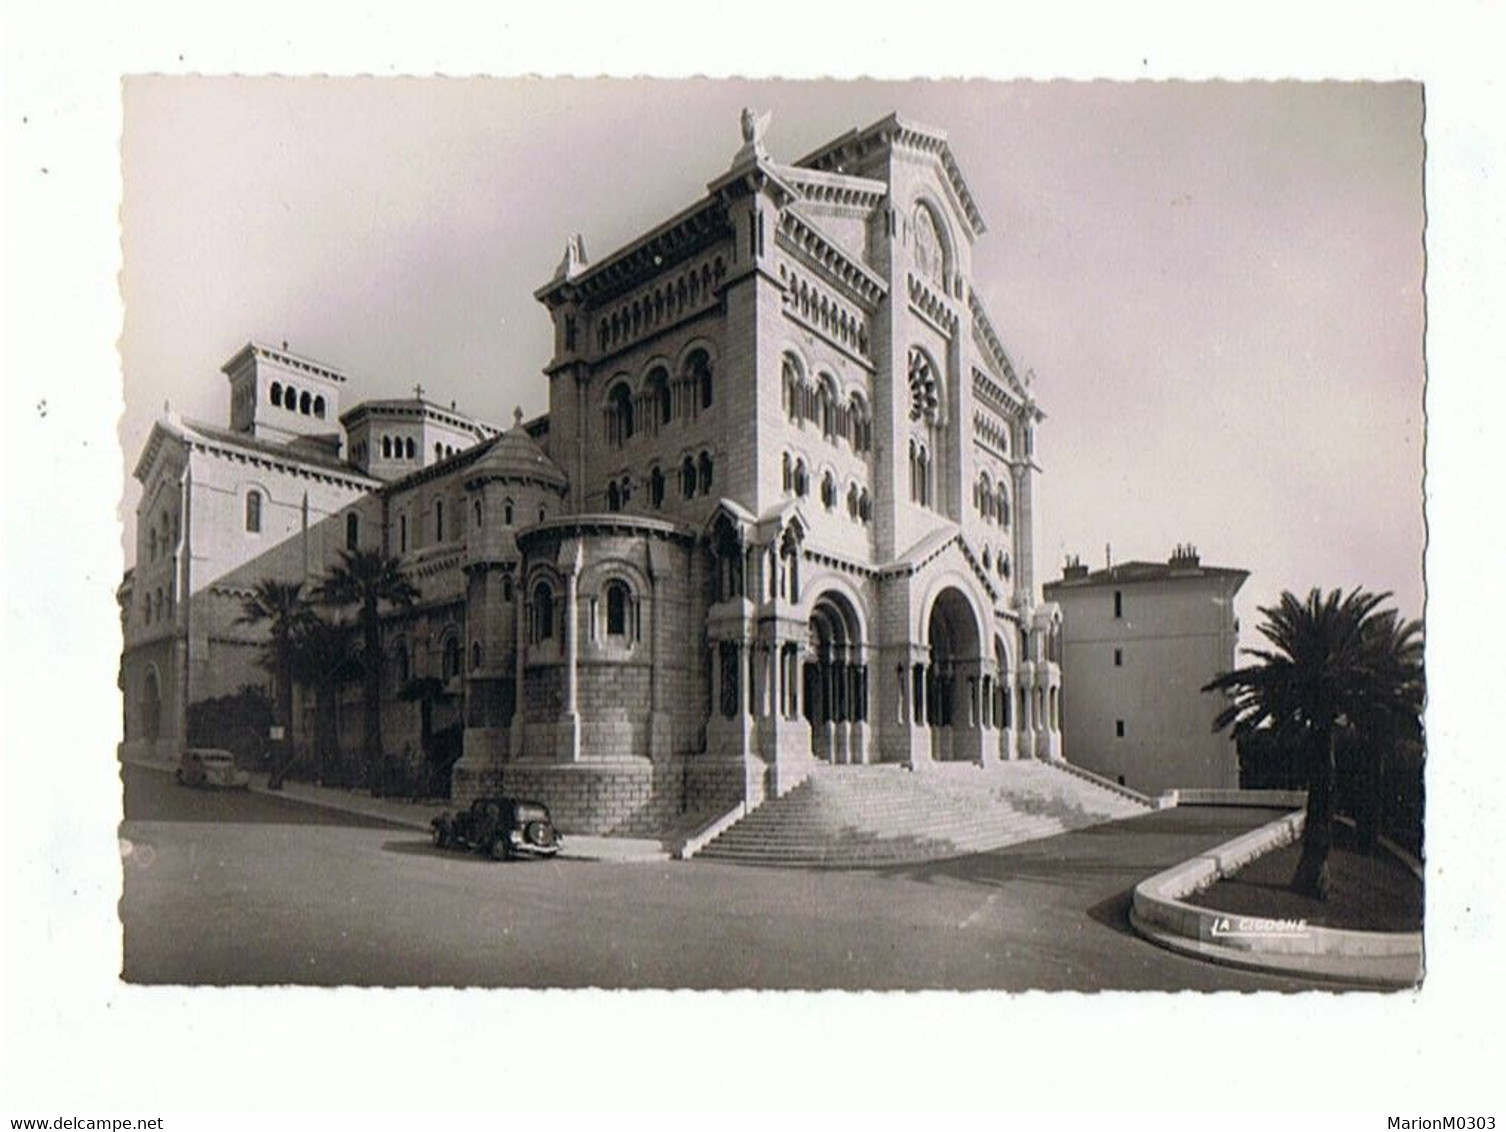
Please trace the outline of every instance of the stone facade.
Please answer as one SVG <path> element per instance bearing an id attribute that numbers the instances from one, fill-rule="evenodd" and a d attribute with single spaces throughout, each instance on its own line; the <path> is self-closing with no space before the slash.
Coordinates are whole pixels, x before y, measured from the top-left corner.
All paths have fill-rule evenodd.
<path id="1" fill-rule="evenodd" d="M 387 401 L 358 406 L 341 417 L 362 460 L 343 466 L 352 490 L 287 531 L 288 559 L 235 561 L 213 584 L 240 593 L 269 570 L 315 579 L 341 545 L 377 546 L 398 557 L 424 597 L 384 627 L 390 688 L 420 672 L 443 680 L 465 738 L 453 780 L 459 801 L 495 788 L 546 800 L 567 831 L 658 833 L 792 788 L 820 761 L 860 763 L 1059 758 L 1060 615 L 1033 595 L 1036 404 L 971 287 L 971 257 L 985 224 L 942 133 L 892 116 L 787 165 L 768 157 L 758 119 L 745 114 L 743 148 L 695 205 L 594 264 L 574 236 L 554 277 L 535 293 L 554 323 L 547 417 L 500 432 Z M 415 443 L 416 470 L 373 463 L 373 446 L 407 419 L 452 432 Z M 387 748 L 413 742 L 413 704 L 391 702 L 383 729 Z M 359 711 L 342 712 L 342 745 L 358 748 Z M 136 659 L 128 636 L 126 694 Z M 141 588 L 140 566 L 121 592 Z"/>

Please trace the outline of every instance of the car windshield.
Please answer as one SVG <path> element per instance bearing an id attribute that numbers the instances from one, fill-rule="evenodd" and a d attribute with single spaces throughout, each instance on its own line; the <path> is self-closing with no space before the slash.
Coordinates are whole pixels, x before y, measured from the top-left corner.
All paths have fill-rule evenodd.
<path id="1" fill-rule="evenodd" d="M 516 809 L 516 820 L 523 822 L 538 820 L 548 820 L 548 812 L 542 805 L 532 804 L 521 804 Z"/>

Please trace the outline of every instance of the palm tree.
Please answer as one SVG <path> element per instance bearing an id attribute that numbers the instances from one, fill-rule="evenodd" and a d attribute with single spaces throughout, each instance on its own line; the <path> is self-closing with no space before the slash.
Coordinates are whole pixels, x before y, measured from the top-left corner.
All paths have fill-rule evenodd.
<path id="1" fill-rule="evenodd" d="M 260 663 L 272 673 L 276 687 L 277 719 L 283 729 L 282 750 L 275 755 L 271 786 L 276 789 L 290 760 L 293 748 L 292 729 L 292 702 L 296 653 L 295 639 L 313 612 L 300 583 L 267 578 L 256 583 L 250 595 L 243 599 L 241 615 L 236 619 L 236 624 L 267 625 L 269 634 Z"/>
<path id="2" fill-rule="evenodd" d="M 406 610 L 420 597 L 419 590 L 405 577 L 398 559 L 374 550 L 341 551 L 341 560 L 316 589 L 316 600 L 337 607 L 356 607 L 358 627 L 362 638 L 363 672 L 363 746 L 369 785 L 374 793 L 380 790 L 379 774 L 382 755 L 381 724 L 382 681 L 381 616 L 383 606 Z"/>
<path id="3" fill-rule="evenodd" d="M 1315 588 L 1304 601 L 1287 591 L 1276 606 L 1259 609 L 1266 622 L 1259 627 L 1272 648 L 1244 650 L 1258 662 L 1218 675 L 1203 690 L 1229 692 L 1232 701 L 1214 720 L 1214 731 L 1230 727 L 1236 738 L 1266 726 L 1298 746 L 1307 782 L 1307 812 L 1302 854 L 1290 885 L 1294 891 L 1326 900 L 1329 889 L 1328 858 L 1332 843 L 1336 780 L 1335 738 L 1339 729 L 1352 727 L 1364 735 L 1417 716 L 1422 702 L 1421 627 L 1417 622 L 1401 622 L 1394 611 L 1377 611 L 1390 594 L 1372 594 L 1357 588 L 1344 597 L 1337 589 L 1325 595 Z"/>
<path id="4" fill-rule="evenodd" d="M 352 627 L 311 614 L 293 639 L 293 671 L 297 681 L 313 688 L 316 700 L 315 725 L 315 746 L 321 781 L 328 781 L 331 758 L 339 750 L 336 730 L 337 698 L 352 664 L 360 659 L 354 647 Z"/>

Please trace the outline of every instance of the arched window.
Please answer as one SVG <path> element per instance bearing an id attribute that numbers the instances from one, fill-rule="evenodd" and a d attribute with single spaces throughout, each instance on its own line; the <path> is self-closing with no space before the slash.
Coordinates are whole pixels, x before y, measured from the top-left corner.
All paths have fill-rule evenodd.
<path id="1" fill-rule="evenodd" d="M 629 610 L 631 600 L 631 595 L 628 586 L 620 580 L 612 580 L 606 585 L 605 594 L 607 633 L 608 637 L 624 637 L 628 635 Z"/>
<path id="2" fill-rule="evenodd" d="M 821 499 L 824 506 L 829 510 L 835 507 L 838 493 L 836 481 L 832 473 L 828 471 L 823 476 L 821 486 Z"/>
<path id="3" fill-rule="evenodd" d="M 316 418 L 320 419 L 324 419 L 326 411 L 326 404 L 324 396 L 320 395 L 315 397 L 313 404 L 313 411 Z"/>
<path id="4" fill-rule="evenodd" d="M 796 360 L 790 355 L 785 355 L 782 364 L 782 378 L 784 407 L 787 417 L 792 421 L 798 421 L 800 416 L 801 388 L 802 384 L 799 366 Z"/>
<path id="5" fill-rule="evenodd" d="M 709 494 L 713 481 L 713 461 L 707 452 L 703 451 L 699 458 L 699 485 L 701 494 Z"/>
<path id="6" fill-rule="evenodd" d="M 296 412 L 298 399 L 295 387 L 290 385 L 285 388 L 283 402 L 283 407 L 290 412 Z"/>
<path id="7" fill-rule="evenodd" d="M 796 495 L 803 498 L 808 495 L 809 484 L 807 470 L 803 459 L 797 459 L 794 472 L 794 486 Z"/>
<path id="8" fill-rule="evenodd" d="M 535 643 L 552 639 L 554 634 L 554 596 L 552 590 L 546 582 L 539 582 L 533 591 L 533 638 Z"/>
<path id="9" fill-rule="evenodd" d="M 475 528 L 479 530 L 483 524 L 483 507 L 480 499 L 473 500 L 473 523 Z"/>
<path id="10" fill-rule="evenodd" d="M 480 642 L 473 642 L 471 646 L 471 670 L 474 672 L 480 670 L 482 662 L 482 648 Z"/>
<path id="11" fill-rule="evenodd" d="M 657 509 L 662 507 L 665 495 L 665 477 L 663 472 L 656 464 L 651 471 L 649 479 L 650 499 L 652 506 Z"/>
<path id="12" fill-rule="evenodd" d="M 381 442 L 381 446 L 383 458 L 391 459 L 392 455 L 392 445 L 390 436 L 384 435 Z"/>
<path id="13" fill-rule="evenodd" d="M 847 507 L 850 518 L 858 519 L 859 489 L 855 482 L 850 484 L 847 496 Z"/>
<path id="14" fill-rule="evenodd" d="M 434 511 L 435 523 L 434 532 L 434 542 L 439 543 L 444 542 L 444 526 L 443 522 L 444 514 L 444 504 L 443 500 L 436 500 Z"/>
<path id="15" fill-rule="evenodd" d="M 280 382 L 272 382 L 270 389 L 270 402 L 273 407 L 281 407 L 283 396 L 283 388 Z"/>
<path id="16" fill-rule="evenodd" d="M 859 517 L 862 522 L 867 523 L 871 520 L 872 514 L 871 498 L 867 488 L 860 489 L 859 500 Z"/>
<path id="17" fill-rule="evenodd" d="M 154 526 L 149 529 L 149 561 L 155 561 L 158 555 L 158 534 Z"/>
<path id="18" fill-rule="evenodd" d="M 782 488 L 783 492 L 788 493 L 792 491 L 793 487 L 793 461 L 791 456 L 788 452 L 784 452 L 782 458 Z"/>
<path id="19" fill-rule="evenodd" d="M 359 545 L 359 516 L 354 512 L 349 512 L 346 517 L 346 546 L 348 550 L 356 550 Z"/>
<path id="20" fill-rule="evenodd" d="M 538 521 L 541 523 L 545 521 L 547 517 L 546 507 L 541 504 L 538 510 Z"/>
<path id="21" fill-rule="evenodd" d="M 410 671 L 409 656 L 406 641 L 400 639 L 394 646 L 393 655 L 393 671 L 395 686 L 399 688 L 408 682 Z"/>
<path id="22" fill-rule="evenodd" d="M 436 442 L 434 446 L 434 452 L 435 460 L 437 461 L 443 458 L 444 450 L 442 443 Z"/>
<path id="23" fill-rule="evenodd" d="M 1001 485 L 997 498 L 997 512 L 1000 525 L 1007 528 L 1010 523 L 1010 508 L 1008 498 Z"/>
<path id="24" fill-rule="evenodd" d="M 687 360 L 686 370 L 697 393 L 700 409 L 706 409 L 712 406 L 713 400 L 713 375 L 709 355 L 703 350 L 696 350 Z"/>
<path id="25" fill-rule="evenodd" d="M 311 395 L 308 391 L 304 391 L 300 394 L 299 403 L 299 411 L 301 415 L 310 415 L 312 411 L 312 399 Z"/>
<path id="26" fill-rule="evenodd" d="M 865 401 L 855 392 L 850 398 L 849 405 L 851 442 L 855 452 L 866 453 L 872 448 L 872 424 Z"/>
<path id="27" fill-rule="evenodd" d="M 613 387 L 608 397 L 609 437 L 612 443 L 620 445 L 632 438 L 634 429 L 632 395 L 626 383 L 619 383 Z"/>
<path id="28" fill-rule="evenodd" d="M 830 379 L 823 374 L 818 380 L 815 397 L 815 417 L 822 430 L 823 437 L 829 440 L 834 438 L 834 412 L 833 397 L 830 386 Z"/>
<path id="29" fill-rule="evenodd" d="M 262 530 L 262 495 L 259 490 L 253 489 L 247 492 L 245 503 L 245 530 L 256 534 Z"/>
<path id="30" fill-rule="evenodd" d="M 939 418 L 941 390 L 939 376 L 928 355 L 917 347 L 909 350 L 908 373 L 909 388 L 911 400 L 910 419 L 916 422 L 923 421 L 934 424 Z"/>
<path id="31" fill-rule="evenodd" d="M 647 386 L 656 421 L 660 425 L 670 423 L 672 416 L 672 404 L 668 373 L 663 367 L 656 367 L 647 377 Z"/>
<path id="32" fill-rule="evenodd" d="M 411 460 L 416 457 L 416 446 L 413 438 L 410 437 L 405 439 L 404 444 L 405 454 L 407 459 Z"/>
<path id="33" fill-rule="evenodd" d="M 982 551 L 982 565 L 985 570 L 991 569 L 992 565 L 992 555 L 989 547 L 985 546 Z"/>
<path id="34" fill-rule="evenodd" d="M 512 499 L 509 498 L 504 500 L 503 515 L 504 525 L 510 527 L 514 524 L 514 504 Z"/>
<path id="35" fill-rule="evenodd" d="M 694 497 L 697 479 L 695 463 L 693 458 L 687 455 L 684 459 L 681 466 L 681 486 L 682 496 L 687 499 Z"/>
<path id="36" fill-rule="evenodd" d="M 621 510 L 622 503 L 620 491 L 616 481 L 613 481 L 608 484 L 606 495 L 608 511 L 616 513 Z"/>
<path id="37" fill-rule="evenodd" d="M 504 575 L 502 588 L 504 601 L 511 603 L 514 599 L 514 587 L 511 575 Z"/>
<path id="38" fill-rule="evenodd" d="M 939 233 L 936 217 L 925 203 L 921 203 L 916 206 L 914 218 L 915 244 L 915 255 L 917 266 L 922 276 L 942 285 L 946 289 L 947 266 L 945 252 L 945 245 Z"/>
<path id="39" fill-rule="evenodd" d="M 407 514 L 399 515 L 399 553 L 406 553 L 408 546 L 408 529 Z"/>

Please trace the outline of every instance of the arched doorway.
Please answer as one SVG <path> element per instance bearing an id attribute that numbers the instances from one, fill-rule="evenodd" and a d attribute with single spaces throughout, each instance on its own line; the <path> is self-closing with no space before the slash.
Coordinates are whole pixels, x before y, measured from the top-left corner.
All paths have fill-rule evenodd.
<path id="1" fill-rule="evenodd" d="M 826 592 L 814 602 L 809 624 L 809 651 L 803 674 L 805 716 L 810 725 L 812 755 L 829 762 L 865 761 L 861 727 L 854 741 L 852 724 L 866 724 L 868 713 L 868 674 L 862 647 L 860 623 L 851 602 L 839 592 Z"/>
<path id="2" fill-rule="evenodd" d="M 970 603 L 960 590 L 950 587 L 938 594 L 930 613 L 927 628 L 929 664 L 917 670 L 916 702 L 924 707 L 924 720 L 931 730 L 933 760 L 944 761 L 959 757 L 954 735 L 961 728 L 975 729 L 980 725 L 978 696 L 980 692 L 981 654 L 977 619 Z M 967 752 L 964 757 L 976 758 L 976 752 Z"/>

